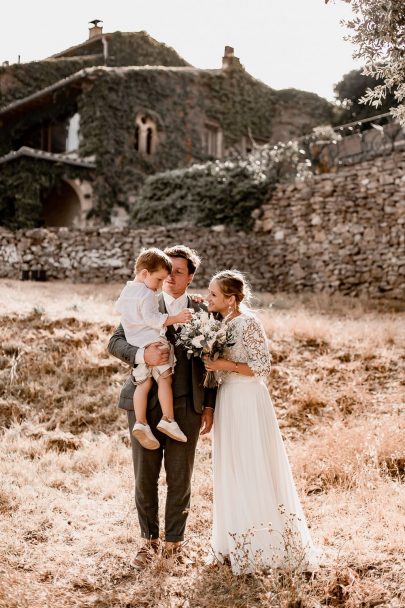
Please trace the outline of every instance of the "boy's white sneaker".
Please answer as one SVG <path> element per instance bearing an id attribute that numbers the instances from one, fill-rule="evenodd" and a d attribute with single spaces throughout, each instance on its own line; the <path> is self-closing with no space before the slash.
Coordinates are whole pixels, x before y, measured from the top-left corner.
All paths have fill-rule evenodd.
<path id="1" fill-rule="evenodd" d="M 173 439 L 182 442 L 187 442 L 187 438 L 185 434 L 181 430 L 176 421 L 172 420 L 172 421 L 165 420 L 162 418 L 158 424 L 156 428 L 161 432 Z"/>
<path id="2" fill-rule="evenodd" d="M 153 434 L 151 430 L 149 425 L 145 425 L 141 423 L 136 422 L 132 430 L 132 434 L 134 438 L 138 440 L 138 441 L 144 448 L 152 450 L 160 448 L 160 443 Z"/>

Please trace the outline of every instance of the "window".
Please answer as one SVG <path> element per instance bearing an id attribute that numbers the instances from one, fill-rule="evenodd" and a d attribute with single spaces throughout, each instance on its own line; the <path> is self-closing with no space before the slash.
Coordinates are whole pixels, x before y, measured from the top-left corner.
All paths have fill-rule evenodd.
<path id="1" fill-rule="evenodd" d="M 32 148 L 54 153 L 61 153 L 77 151 L 79 149 L 80 137 L 80 115 L 77 113 L 66 119 L 57 121 L 47 122 L 28 131 L 23 134 L 21 145 L 32 147 Z"/>
<path id="2" fill-rule="evenodd" d="M 206 154 L 212 156 L 216 158 L 222 158 L 223 154 L 223 136 L 221 128 L 217 125 L 213 123 L 207 123 L 204 128 L 203 141 L 203 147 Z"/>
<path id="3" fill-rule="evenodd" d="M 155 121 L 148 115 L 140 112 L 136 117 L 135 121 L 135 125 L 134 148 L 141 154 L 147 156 L 151 156 L 156 153 L 157 143 L 157 126 Z"/>
<path id="4" fill-rule="evenodd" d="M 77 151 L 79 148 L 79 139 L 80 121 L 80 117 L 79 113 L 76 113 L 69 119 L 67 129 L 66 148 L 66 152 Z"/>

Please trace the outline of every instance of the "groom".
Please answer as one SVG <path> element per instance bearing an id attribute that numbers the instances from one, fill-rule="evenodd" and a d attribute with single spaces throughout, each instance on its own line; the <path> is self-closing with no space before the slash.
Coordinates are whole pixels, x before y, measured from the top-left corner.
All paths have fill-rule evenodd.
<path id="1" fill-rule="evenodd" d="M 135 419 L 133 407 L 133 396 L 135 389 L 131 375 L 122 387 L 118 407 L 126 409 L 131 439 L 135 481 L 135 500 L 142 537 L 146 541 L 135 557 L 134 567 L 143 568 L 159 550 L 158 482 L 163 460 L 166 473 L 167 493 L 165 516 L 165 540 L 164 553 L 181 557 L 181 549 L 190 503 L 191 479 L 198 436 L 209 432 L 212 426 L 216 389 L 203 389 L 204 365 L 199 358 L 188 359 L 184 348 L 176 345 L 176 327 L 169 326 L 166 333 L 167 339 L 175 345 L 176 362 L 173 379 L 173 390 L 175 419 L 187 437 L 187 443 L 179 443 L 160 433 L 155 427 L 163 415 L 158 399 L 156 382 L 149 393 L 147 419 L 153 433 L 162 445 L 156 450 L 145 449 L 131 435 Z M 195 251 L 180 244 L 164 250 L 172 262 L 172 271 L 163 284 L 163 290 L 159 297 L 160 312 L 174 315 L 186 307 L 199 310 L 202 306 L 190 299 L 186 292 L 201 261 Z M 164 365 L 168 360 L 168 352 L 161 350 L 156 343 L 143 348 L 132 346 L 126 341 L 123 328 L 120 324 L 108 343 L 108 349 L 111 354 L 132 366 L 145 362 L 149 366 Z"/>

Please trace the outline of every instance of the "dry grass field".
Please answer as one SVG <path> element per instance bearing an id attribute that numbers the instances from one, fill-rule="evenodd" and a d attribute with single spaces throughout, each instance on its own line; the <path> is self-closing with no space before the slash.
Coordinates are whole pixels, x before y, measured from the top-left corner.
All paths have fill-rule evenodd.
<path id="1" fill-rule="evenodd" d="M 404 314 L 384 305 L 323 296 L 292 297 L 267 295 L 258 301 L 271 345 L 274 366 L 269 383 L 305 510 L 316 542 L 325 548 L 325 563 L 313 577 L 290 571 L 234 577 L 227 566 L 206 566 L 203 559 L 209 550 L 212 492 L 210 462 L 210 437 L 203 438 L 199 444 L 193 482 L 193 495 L 186 550 L 193 563 L 181 566 L 159 556 L 140 574 L 130 566 L 139 542 L 133 498 L 133 475 L 125 415 L 116 409 L 117 395 L 127 372 L 124 365 L 107 354 L 106 345 L 117 320 L 112 304 L 121 286 L 22 283 L 0 280 L 1 349 L 0 354 L 0 608 L 231 608 L 276 607 L 285 608 L 405 606 L 404 580 L 405 516 L 404 366 L 405 327 Z M 165 490 L 163 477 L 159 488 L 163 497 Z"/>

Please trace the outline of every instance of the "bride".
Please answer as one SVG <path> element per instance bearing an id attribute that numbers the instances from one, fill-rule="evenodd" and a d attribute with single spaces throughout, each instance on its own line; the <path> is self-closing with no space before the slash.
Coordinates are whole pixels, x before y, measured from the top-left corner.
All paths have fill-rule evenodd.
<path id="1" fill-rule="evenodd" d="M 212 547 L 218 561 L 229 561 L 235 574 L 252 572 L 256 566 L 313 568 L 318 562 L 318 553 L 314 548 L 294 483 L 288 459 L 266 383 L 270 370 L 270 358 L 265 332 L 259 320 L 242 303 L 248 301 L 249 291 L 242 274 L 236 271 L 223 271 L 213 277 L 209 286 L 208 309 L 227 319 L 234 344 L 226 349 L 224 357 L 213 361 L 205 358 L 205 366 L 208 371 L 215 371 L 220 383 L 215 410 L 213 445 L 213 470 L 214 492 Z"/>

